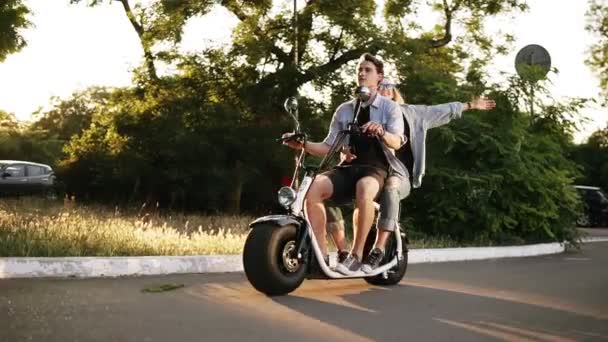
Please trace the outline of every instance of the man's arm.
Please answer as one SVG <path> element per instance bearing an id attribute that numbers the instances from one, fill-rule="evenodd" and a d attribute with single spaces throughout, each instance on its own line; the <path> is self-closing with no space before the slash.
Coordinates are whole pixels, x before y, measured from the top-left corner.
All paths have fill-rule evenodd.
<path id="1" fill-rule="evenodd" d="M 300 143 L 295 141 L 287 141 L 283 143 L 293 149 L 300 150 L 303 148 L 306 152 L 316 156 L 325 156 L 329 151 L 331 147 L 335 141 L 341 129 L 341 125 L 339 119 L 338 121 L 338 116 L 341 110 L 348 110 L 344 107 L 345 103 L 337 108 L 332 118 L 328 134 L 325 139 L 321 142 L 305 142 L 305 144 Z M 287 133 L 282 136 L 285 137 L 292 133 Z"/>
<path id="2" fill-rule="evenodd" d="M 311 142 L 307 142 L 303 143 L 295 141 L 288 140 L 283 143 L 291 148 L 296 150 L 300 150 L 304 148 L 306 152 L 316 156 L 325 156 L 330 150 L 331 146 L 323 142 L 317 143 Z M 293 133 L 286 133 L 282 135 L 284 139 Z"/>
<path id="3" fill-rule="evenodd" d="M 405 124 L 401 110 L 401 108 L 396 103 L 392 102 L 390 108 L 389 106 L 388 121 L 386 124 L 386 130 L 383 130 L 379 136 L 380 140 L 386 144 L 390 148 L 395 150 L 399 149 L 402 145 L 406 143 L 406 138 L 404 134 L 405 130 L 404 125 Z"/>
<path id="4" fill-rule="evenodd" d="M 318 143 L 306 142 L 304 147 L 305 151 L 313 155 L 318 156 L 325 156 L 329 151 L 331 147 L 331 146 L 323 142 Z"/>
<path id="5" fill-rule="evenodd" d="M 391 103 L 388 114 L 389 118 L 385 130 L 382 124 L 375 122 L 369 122 L 362 126 L 362 130 L 365 132 L 376 135 L 380 140 L 390 148 L 395 150 L 400 148 L 406 141 L 404 134 L 404 122 L 400 107 L 395 103 Z"/>

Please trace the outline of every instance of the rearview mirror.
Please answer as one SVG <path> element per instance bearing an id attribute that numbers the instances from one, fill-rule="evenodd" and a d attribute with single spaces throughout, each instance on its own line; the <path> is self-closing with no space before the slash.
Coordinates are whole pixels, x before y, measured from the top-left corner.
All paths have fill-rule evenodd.
<path id="1" fill-rule="evenodd" d="M 295 125 L 295 131 L 298 132 L 300 131 L 300 127 L 298 115 L 298 102 L 296 97 L 290 97 L 285 100 L 284 105 L 285 110 L 291 115 L 294 121 Z"/>
<path id="2" fill-rule="evenodd" d="M 284 103 L 284 107 L 286 110 L 287 111 L 293 115 L 294 111 L 297 118 L 298 102 L 296 97 L 290 97 L 286 99 Z"/>

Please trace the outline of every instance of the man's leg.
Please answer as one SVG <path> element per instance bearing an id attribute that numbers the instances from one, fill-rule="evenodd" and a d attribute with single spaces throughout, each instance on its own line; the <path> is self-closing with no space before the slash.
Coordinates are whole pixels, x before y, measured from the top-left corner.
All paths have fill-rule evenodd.
<path id="1" fill-rule="evenodd" d="M 321 174 L 316 177 L 315 178 L 307 195 L 306 200 L 306 211 L 316 238 L 317 242 L 324 257 L 328 255 L 325 241 L 326 229 L 326 214 L 325 207 L 323 202 L 332 196 L 333 192 L 333 182 L 325 175 Z"/>
<path id="2" fill-rule="evenodd" d="M 339 272 L 346 275 L 356 272 L 361 268 L 361 259 L 366 239 L 374 219 L 375 210 L 373 201 L 380 188 L 380 184 L 378 180 L 372 176 L 364 176 L 356 182 L 356 210 L 358 214 L 354 220 L 355 226 L 355 235 L 351 254 L 347 257 L 345 261 L 339 264 L 336 269 Z"/>
<path id="3" fill-rule="evenodd" d="M 356 255 L 359 259 L 362 257 L 366 239 L 372 226 L 375 214 L 374 202 L 373 201 L 377 194 L 380 188 L 380 184 L 378 180 L 371 176 L 364 176 L 356 183 L 356 207 L 358 211 L 358 218 L 356 224 L 356 233 L 355 240 L 353 244 L 352 253 Z"/>

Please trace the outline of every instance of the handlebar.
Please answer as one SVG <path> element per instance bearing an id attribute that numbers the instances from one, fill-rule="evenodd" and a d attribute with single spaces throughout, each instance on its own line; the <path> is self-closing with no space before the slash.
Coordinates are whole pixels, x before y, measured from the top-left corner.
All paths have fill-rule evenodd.
<path id="1" fill-rule="evenodd" d="M 299 143 L 303 143 L 305 141 L 306 135 L 303 133 L 295 133 L 288 136 L 279 138 L 275 140 L 276 142 L 285 143 L 283 142 L 294 141 Z"/>

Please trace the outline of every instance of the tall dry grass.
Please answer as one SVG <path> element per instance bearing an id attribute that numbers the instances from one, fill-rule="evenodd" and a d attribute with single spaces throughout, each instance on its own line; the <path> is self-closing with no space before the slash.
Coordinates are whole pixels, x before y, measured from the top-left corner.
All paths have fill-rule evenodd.
<path id="1" fill-rule="evenodd" d="M 124 209 L 81 205 L 73 200 L 55 201 L 38 198 L 4 199 L 0 197 L 0 257 L 114 256 L 180 255 L 241 254 L 248 232 L 248 224 L 255 218 L 248 216 L 233 216 L 217 215 L 213 216 L 193 215 L 186 215 L 178 213 L 162 214 L 154 208 L 132 208 Z M 429 236 L 420 232 L 411 232 L 409 248 L 434 248 L 495 245 L 491 242 L 479 240 L 466 243 L 459 243 L 447 237 Z M 330 249 L 335 250 L 334 246 L 329 242 Z"/>
<path id="2" fill-rule="evenodd" d="M 171 255 L 234 254 L 240 254 L 246 238 L 248 224 L 254 218 L 246 216 L 209 216 L 174 214 L 162 214 L 148 211 L 144 214 L 136 209 L 122 211 L 117 208 L 111 209 L 98 206 L 83 206 L 70 199 L 64 202 L 33 198 L 0 199 L 0 256 L 116 256 Z"/>

